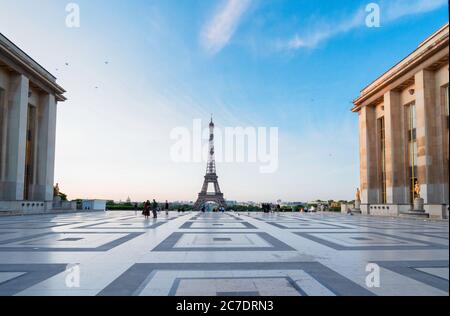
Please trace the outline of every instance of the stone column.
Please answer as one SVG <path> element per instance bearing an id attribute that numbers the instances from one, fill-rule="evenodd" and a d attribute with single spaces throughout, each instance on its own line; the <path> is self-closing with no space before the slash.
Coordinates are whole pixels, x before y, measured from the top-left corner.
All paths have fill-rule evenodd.
<path id="1" fill-rule="evenodd" d="M 435 87 L 435 79 L 433 71 L 423 70 L 415 75 L 416 89 L 416 114 L 417 134 L 418 156 L 418 180 L 421 186 L 421 196 L 424 200 L 425 204 L 443 204 L 442 200 L 443 186 L 441 180 L 441 169 L 443 157 L 439 155 L 437 133 L 437 125 Z"/>
<path id="2" fill-rule="evenodd" d="M 360 148 L 360 179 L 362 203 L 365 204 L 369 204 L 378 203 L 377 171 L 376 138 L 376 116 L 374 107 L 363 106 L 359 113 Z"/>
<path id="3" fill-rule="evenodd" d="M 386 177 L 387 203 L 392 204 L 408 204 L 405 187 L 406 175 L 407 168 L 405 164 L 404 148 L 403 115 L 400 98 L 400 93 L 395 91 L 387 91 L 384 96 L 385 129 L 386 155 Z"/>
<path id="4" fill-rule="evenodd" d="M 8 125 L 7 120 L 7 114 L 8 116 L 7 107 L 6 92 L 0 88 L 0 183 L 5 180 L 6 174 L 6 160 L 7 128 Z M 0 193 L 0 200 L 2 197 L 2 193 Z M 4 191 L 0 190 L 2 192 Z"/>
<path id="5" fill-rule="evenodd" d="M 57 106 L 55 96 L 50 94 L 46 94 L 41 96 L 38 108 L 38 136 L 37 140 L 38 144 L 37 161 L 36 199 L 44 201 L 53 201 L 54 172 L 55 154 L 56 130 L 56 122 Z"/>
<path id="6" fill-rule="evenodd" d="M 27 123 L 28 101 L 29 79 L 22 75 L 11 75 L 7 98 L 8 114 L 6 157 L 6 163 L 5 178 L 0 183 L 2 194 L 0 198 L 11 201 L 24 200 L 25 153 L 26 151 L 26 135 Z"/>

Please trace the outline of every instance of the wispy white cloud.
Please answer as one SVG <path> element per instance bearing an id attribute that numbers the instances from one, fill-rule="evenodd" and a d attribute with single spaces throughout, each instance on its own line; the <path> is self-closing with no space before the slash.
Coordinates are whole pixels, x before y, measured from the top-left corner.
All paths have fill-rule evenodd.
<path id="1" fill-rule="evenodd" d="M 385 21 L 388 22 L 410 15 L 421 14 L 433 11 L 440 8 L 448 3 L 448 0 L 398 0 L 387 2 L 384 8 L 382 8 L 382 15 Z"/>
<path id="2" fill-rule="evenodd" d="M 303 48 L 314 48 L 321 43 L 335 36 L 348 32 L 365 25 L 365 19 L 367 14 L 365 8 L 361 8 L 351 15 L 342 19 L 330 16 L 327 20 L 309 27 L 286 41 L 278 41 L 276 44 L 277 49 L 284 50 L 295 50 Z M 391 0 L 380 2 L 381 23 L 386 24 L 407 16 L 422 14 L 436 10 L 447 4 L 447 0 Z"/>
<path id="3" fill-rule="evenodd" d="M 358 10 L 352 17 L 337 21 L 333 23 L 325 22 L 317 23 L 310 29 L 302 35 L 297 34 L 286 43 L 280 45 L 280 48 L 294 49 L 307 48 L 313 48 L 322 42 L 323 42 L 336 35 L 347 32 L 357 27 L 361 26 L 364 22 L 364 10 Z"/>
<path id="4" fill-rule="evenodd" d="M 216 54 L 228 44 L 239 25 L 240 22 L 244 14 L 250 6 L 252 0 L 223 0 L 222 4 L 217 9 L 210 20 L 205 25 L 201 34 L 201 44 L 205 50 L 212 54 Z"/>

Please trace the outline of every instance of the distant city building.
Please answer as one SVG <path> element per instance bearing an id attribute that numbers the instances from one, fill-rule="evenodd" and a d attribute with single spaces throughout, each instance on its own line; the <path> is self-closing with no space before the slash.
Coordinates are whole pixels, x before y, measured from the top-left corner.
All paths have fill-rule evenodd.
<path id="1" fill-rule="evenodd" d="M 327 201 L 321 201 L 315 200 L 317 201 L 311 201 L 306 203 L 306 204 L 311 205 L 317 205 L 315 206 L 322 205 L 329 205 L 329 202 Z"/>
<path id="2" fill-rule="evenodd" d="M 257 206 L 261 203 L 259 203 L 252 201 L 249 201 L 245 202 L 240 202 L 239 205 L 246 206 Z"/>
<path id="3" fill-rule="evenodd" d="M 63 95 L 66 91 L 56 83 L 56 78 L 0 33 L 0 211 L 32 213 L 49 211 L 53 208 L 55 148 L 57 103 L 67 100 Z"/>
<path id="4" fill-rule="evenodd" d="M 284 205 L 291 206 L 295 206 L 302 205 L 306 204 L 303 202 L 285 202 Z"/>
<path id="5" fill-rule="evenodd" d="M 353 112 L 358 113 L 359 119 L 360 153 L 360 163 L 361 209 L 364 214 L 383 215 L 397 215 L 411 210 L 415 197 L 415 187 L 417 183 L 420 188 L 420 196 L 425 201 L 424 209 L 431 217 L 442 218 L 447 216 L 449 200 L 449 46 L 449 27 L 448 23 L 423 42 L 408 56 L 372 83 L 362 90 L 361 94 L 354 102 Z"/>

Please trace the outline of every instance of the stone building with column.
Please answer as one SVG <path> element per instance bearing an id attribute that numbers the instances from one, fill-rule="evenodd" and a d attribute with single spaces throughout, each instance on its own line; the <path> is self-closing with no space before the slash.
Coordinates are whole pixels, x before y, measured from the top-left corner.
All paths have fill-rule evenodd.
<path id="1" fill-rule="evenodd" d="M 365 214 L 380 215 L 402 215 L 412 211 L 412 207 L 415 197 L 414 188 L 417 183 L 420 187 L 420 196 L 424 201 L 425 214 L 434 218 L 448 218 L 449 189 L 449 27 L 447 23 L 424 41 L 409 55 L 361 91 L 360 95 L 354 102 L 353 112 L 359 115 L 360 166 L 361 211 Z"/>
<path id="2" fill-rule="evenodd" d="M 45 212 L 52 209 L 54 176 L 56 119 L 57 115 L 57 103 L 67 100 L 63 95 L 66 91 L 56 83 L 56 78 L 0 33 L 0 212 Z"/>

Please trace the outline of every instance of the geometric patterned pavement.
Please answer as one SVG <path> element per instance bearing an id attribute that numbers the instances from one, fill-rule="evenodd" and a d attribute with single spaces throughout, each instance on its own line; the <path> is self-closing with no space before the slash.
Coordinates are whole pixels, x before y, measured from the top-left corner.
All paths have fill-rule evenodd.
<path id="1" fill-rule="evenodd" d="M 0 295 L 52 295 L 56 296 L 79 295 L 208 296 L 315 296 L 418 295 L 449 296 L 449 222 L 440 222 L 321 213 L 311 214 L 290 213 L 274 214 L 252 213 L 239 214 L 235 213 L 180 213 L 160 214 L 157 220 L 146 220 L 137 212 L 94 212 L 88 213 L 0 218 Z M 379 268 L 379 286 L 369 287 L 365 280 L 373 270 L 366 270 L 369 264 Z"/>

